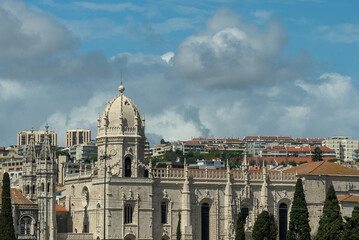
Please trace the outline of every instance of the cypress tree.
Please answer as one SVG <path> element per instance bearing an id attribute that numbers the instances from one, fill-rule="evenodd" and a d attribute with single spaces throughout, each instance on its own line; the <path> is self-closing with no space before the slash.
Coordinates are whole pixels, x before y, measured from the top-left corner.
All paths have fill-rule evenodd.
<path id="1" fill-rule="evenodd" d="M 244 223 L 243 222 L 240 214 L 238 214 L 236 223 L 235 236 L 235 240 L 245 240 L 245 239 Z"/>
<path id="2" fill-rule="evenodd" d="M 318 147 L 316 147 L 312 153 L 312 161 L 314 162 L 319 161 L 323 161 L 323 157 L 322 150 Z"/>
<path id="3" fill-rule="evenodd" d="M 339 240 L 341 236 L 343 229 L 343 221 L 341 216 L 340 209 L 338 202 L 333 185 L 331 185 L 327 192 L 326 198 L 323 209 L 323 213 L 322 217 L 319 222 L 319 226 L 317 235 L 316 240 Z"/>
<path id="4" fill-rule="evenodd" d="M 179 212 L 178 218 L 178 222 L 176 234 L 176 240 L 181 240 L 181 215 Z"/>
<path id="5" fill-rule="evenodd" d="M 354 240 L 358 239 L 359 235 L 359 207 L 357 206 L 355 206 L 353 211 L 352 213 L 352 217 L 350 218 L 346 218 L 346 222 L 344 227 L 344 231 L 341 237 L 341 240 Z"/>
<path id="6" fill-rule="evenodd" d="M 277 228 L 274 216 L 267 211 L 264 211 L 260 214 L 259 214 L 253 228 L 252 236 L 253 240 L 276 240 L 277 238 Z"/>
<path id="7" fill-rule="evenodd" d="M 0 219 L 0 239 L 3 240 L 15 240 L 15 234 L 13 222 L 12 211 L 11 207 L 10 182 L 9 173 L 5 172 L 3 177 L 2 196 L 2 201 Z"/>
<path id="8" fill-rule="evenodd" d="M 311 230 L 309 224 L 309 214 L 302 184 L 302 180 L 298 178 L 297 181 L 294 196 L 293 202 L 290 214 L 289 230 L 287 234 L 287 240 L 305 240 L 310 239 L 310 232 Z"/>

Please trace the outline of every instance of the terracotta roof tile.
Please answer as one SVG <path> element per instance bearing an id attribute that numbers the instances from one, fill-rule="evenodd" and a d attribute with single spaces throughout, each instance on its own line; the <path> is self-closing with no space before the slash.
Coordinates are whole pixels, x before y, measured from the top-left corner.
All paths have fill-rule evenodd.
<path id="1" fill-rule="evenodd" d="M 341 202 L 350 202 L 359 203 L 359 196 L 357 195 L 347 195 L 343 196 L 338 196 L 338 201 Z"/>
<path id="2" fill-rule="evenodd" d="M 11 197 L 11 202 L 13 202 L 15 197 L 15 204 L 21 205 L 30 204 L 34 204 L 34 203 L 26 198 L 18 189 L 13 188 L 12 187 L 10 191 Z M 2 195 L 2 188 L 0 188 L 0 196 Z M 2 204 L 2 201 L 1 196 L 0 199 L 0 204 Z"/>
<path id="3" fill-rule="evenodd" d="M 56 212 L 68 212 L 66 208 L 60 205 L 56 204 Z"/>
<path id="4" fill-rule="evenodd" d="M 359 170 L 355 170 L 355 169 L 339 165 L 339 164 L 322 161 L 323 162 L 313 162 L 304 164 L 285 170 L 285 172 L 292 173 L 296 173 L 296 172 L 301 175 L 311 174 L 316 175 L 324 174 L 329 175 L 358 175 L 359 177 Z"/>

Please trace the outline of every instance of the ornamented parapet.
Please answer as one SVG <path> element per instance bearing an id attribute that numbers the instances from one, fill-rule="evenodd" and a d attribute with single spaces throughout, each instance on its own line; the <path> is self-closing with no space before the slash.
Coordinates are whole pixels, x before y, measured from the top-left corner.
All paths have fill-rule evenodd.
<path id="1" fill-rule="evenodd" d="M 206 169 L 189 169 L 189 176 L 195 179 L 226 179 L 226 170 Z M 184 179 L 184 169 L 168 168 L 153 168 L 152 173 L 154 178 L 175 178 Z M 270 181 L 274 181 L 291 180 L 295 181 L 296 179 L 295 174 L 289 173 L 285 173 L 277 171 L 270 171 L 267 173 Z M 263 175 L 262 171 L 249 171 L 249 179 L 256 181 L 263 181 Z M 242 170 L 230 170 L 233 179 L 240 180 L 244 180 L 245 177 Z"/>
<path id="2" fill-rule="evenodd" d="M 58 233 L 57 240 L 93 240 L 93 234 L 91 233 Z"/>

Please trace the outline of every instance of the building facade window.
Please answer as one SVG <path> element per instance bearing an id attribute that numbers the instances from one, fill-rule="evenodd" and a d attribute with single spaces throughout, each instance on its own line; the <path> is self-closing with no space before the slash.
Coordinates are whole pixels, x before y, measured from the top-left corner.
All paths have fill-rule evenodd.
<path id="1" fill-rule="evenodd" d="M 125 177 L 131 177 L 131 158 L 127 157 L 125 159 Z"/>
<path id="2" fill-rule="evenodd" d="M 287 204 L 283 203 L 282 202 L 279 206 L 279 240 L 286 240 L 287 231 L 288 225 L 288 208 Z"/>
<path id="3" fill-rule="evenodd" d="M 208 203 L 203 203 L 201 206 L 201 240 L 210 240 L 209 235 L 209 213 L 210 207 Z"/>
<path id="4" fill-rule="evenodd" d="M 31 225 L 32 219 L 29 217 L 25 217 L 21 219 L 20 224 L 20 233 L 23 235 L 30 235 L 31 233 Z"/>
<path id="5" fill-rule="evenodd" d="M 168 223 L 167 221 L 168 207 L 167 200 L 166 202 L 165 200 L 161 202 L 161 222 L 162 224 L 166 224 Z"/>
<path id="6" fill-rule="evenodd" d="M 133 222 L 133 206 L 130 204 L 126 204 L 125 206 L 124 221 L 125 224 L 129 224 Z"/>
<path id="7" fill-rule="evenodd" d="M 241 217 L 244 224 L 246 224 L 247 217 L 249 216 L 249 209 L 247 207 L 243 207 L 242 209 L 241 207 Z"/>

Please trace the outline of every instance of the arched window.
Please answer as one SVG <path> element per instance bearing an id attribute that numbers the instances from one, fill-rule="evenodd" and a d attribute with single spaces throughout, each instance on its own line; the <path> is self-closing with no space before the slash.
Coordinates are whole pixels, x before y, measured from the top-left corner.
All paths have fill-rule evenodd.
<path id="1" fill-rule="evenodd" d="M 26 187 L 26 194 L 29 194 L 30 192 L 30 186 L 28 184 Z"/>
<path id="2" fill-rule="evenodd" d="M 168 206 L 167 201 L 163 200 L 161 203 L 161 223 L 163 224 L 167 224 L 167 218 L 168 210 Z"/>
<path id="3" fill-rule="evenodd" d="M 42 183 L 41 188 L 42 192 L 44 192 L 44 183 Z"/>
<path id="4" fill-rule="evenodd" d="M 288 212 L 288 208 L 287 204 L 283 203 L 282 202 L 279 206 L 279 240 L 286 240 L 287 230 Z"/>
<path id="5" fill-rule="evenodd" d="M 32 188 L 32 194 L 35 194 L 35 185 L 33 185 Z"/>
<path id="6" fill-rule="evenodd" d="M 144 177 L 147 178 L 149 177 L 149 173 L 147 169 L 145 169 L 144 172 Z"/>
<path id="7" fill-rule="evenodd" d="M 201 206 L 201 240 L 209 240 L 209 210 L 210 208 L 208 203 L 203 203 Z"/>
<path id="8" fill-rule="evenodd" d="M 125 159 L 125 177 L 131 177 L 131 158 L 127 157 Z"/>
<path id="9" fill-rule="evenodd" d="M 130 204 L 126 204 L 125 207 L 124 219 L 124 223 L 127 224 L 132 223 L 133 219 L 133 206 Z"/>
<path id="10" fill-rule="evenodd" d="M 247 207 L 243 207 L 242 209 L 241 207 L 241 217 L 244 224 L 246 224 L 247 217 L 249 216 L 249 209 Z"/>
<path id="11" fill-rule="evenodd" d="M 47 192 L 50 192 L 50 183 L 47 183 Z"/>
<path id="12" fill-rule="evenodd" d="M 20 234 L 23 235 L 30 235 L 31 233 L 31 222 L 33 220 L 29 217 L 25 217 L 21 219 L 20 224 Z"/>

